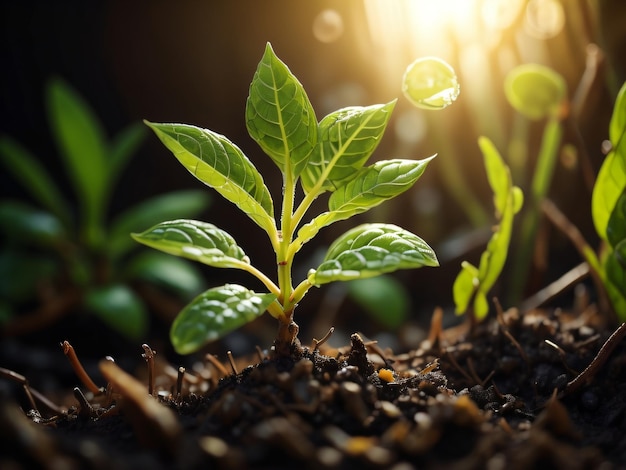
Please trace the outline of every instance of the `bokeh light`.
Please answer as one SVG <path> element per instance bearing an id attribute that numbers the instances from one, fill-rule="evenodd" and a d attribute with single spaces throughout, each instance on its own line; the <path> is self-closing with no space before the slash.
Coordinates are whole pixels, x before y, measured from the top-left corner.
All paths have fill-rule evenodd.
<path id="1" fill-rule="evenodd" d="M 324 9 L 313 19 L 313 33 L 316 39 L 324 43 L 332 43 L 340 38 L 344 31 L 344 25 L 342 16 L 335 10 L 331 9 Z"/>

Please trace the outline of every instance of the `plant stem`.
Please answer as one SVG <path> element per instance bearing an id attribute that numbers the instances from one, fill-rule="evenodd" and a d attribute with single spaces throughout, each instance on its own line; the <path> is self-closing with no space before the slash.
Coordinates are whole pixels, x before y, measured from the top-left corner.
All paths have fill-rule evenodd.
<path id="1" fill-rule="evenodd" d="M 524 287 L 531 265 L 535 243 L 535 238 L 539 222 L 542 201 L 544 200 L 549 189 L 555 164 L 560 146 L 563 129 L 558 114 L 549 118 L 544 131 L 538 158 L 533 176 L 530 193 L 530 203 L 522 218 L 520 248 L 516 253 L 514 276 L 512 282 L 510 303 L 518 303 L 523 294 Z"/>

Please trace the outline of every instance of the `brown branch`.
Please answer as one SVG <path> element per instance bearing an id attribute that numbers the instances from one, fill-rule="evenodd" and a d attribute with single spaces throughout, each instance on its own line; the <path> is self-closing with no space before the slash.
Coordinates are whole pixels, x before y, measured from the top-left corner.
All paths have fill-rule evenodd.
<path id="1" fill-rule="evenodd" d="M 68 359 L 75 373 L 81 382 L 95 395 L 101 394 L 101 389 L 95 384 L 89 376 L 80 362 L 78 358 L 72 345 L 66 340 L 60 343 L 64 353 Z"/>
<path id="2" fill-rule="evenodd" d="M 572 393 L 584 385 L 588 384 L 607 360 L 614 349 L 623 338 L 626 337 L 626 323 L 622 323 L 603 345 L 595 357 L 585 370 L 568 383 L 561 395 L 562 396 Z"/>

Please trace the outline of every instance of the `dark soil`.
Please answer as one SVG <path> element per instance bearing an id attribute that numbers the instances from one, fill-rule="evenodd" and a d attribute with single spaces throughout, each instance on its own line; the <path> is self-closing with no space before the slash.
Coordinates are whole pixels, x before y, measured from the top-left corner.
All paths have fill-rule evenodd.
<path id="1" fill-rule="evenodd" d="M 294 357 L 271 359 L 261 352 L 254 360 L 220 364 L 208 359 L 182 372 L 156 358 L 153 378 L 135 378 L 111 361 L 103 360 L 99 368 L 109 384 L 105 392 L 94 396 L 82 384 L 66 413 L 56 414 L 35 399 L 38 409 L 24 412 L 14 404 L 3 402 L 0 419 L 0 441 L 3 447 L 0 468 L 188 469 L 199 468 L 244 469 L 320 468 L 337 469 L 531 469 L 535 468 L 592 469 L 626 468 L 626 340 L 608 343 L 616 348 L 600 355 L 593 373 L 574 380 L 592 362 L 614 329 L 596 320 L 600 317 L 589 311 L 573 318 L 560 312 L 529 312 L 522 317 L 513 311 L 478 326 L 441 331 L 435 328 L 420 349 L 396 356 L 354 334 L 345 349 L 307 348 Z M 148 392 L 149 384 L 153 383 L 153 397 Z"/>

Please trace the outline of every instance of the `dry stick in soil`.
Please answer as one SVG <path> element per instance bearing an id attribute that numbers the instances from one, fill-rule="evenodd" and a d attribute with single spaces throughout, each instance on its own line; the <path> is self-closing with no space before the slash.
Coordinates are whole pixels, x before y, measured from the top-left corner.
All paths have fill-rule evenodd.
<path id="1" fill-rule="evenodd" d="M 99 395 L 102 391 L 93 381 L 89 376 L 80 362 L 78 358 L 72 345 L 66 340 L 60 343 L 64 353 L 68 359 L 74 371 L 77 376 L 86 387 L 95 395 Z"/>
<path id="2" fill-rule="evenodd" d="M 616 346 L 626 335 L 626 323 L 622 323 L 603 345 L 598 353 L 586 369 L 571 381 L 567 385 L 565 389 L 559 396 L 564 396 L 574 392 L 582 386 L 588 384 L 606 361 Z"/>
<path id="3" fill-rule="evenodd" d="M 152 350 L 149 345 L 143 343 L 142 347 L 145 352 L 141 355 L 146 360 L 148 368 L 148 391 L 149 395 L 154 395 L 154 356 L 156 355 L 156 351 Z"/>
<path id="4" fill-rule="evenodd" d="M 557 226 L 570 240 L 583 258 L 586 258 L 585 253 L 592 250 L 577 227 L 569 221 L 569 220 L 551 200 L 546 199 L 541 203 L 541 208 L 543 212 L 553 224 Z M 598 303 L 603 311 L 611 312 L 612 310 L 605 287 L 597 272 L 589 270 L 597 290 L 598 298 Z"/>
<path id="5" fill-rule="evenodd" d="M 35 389 L 31 388 L 27 379 L 22 375 L 11 370 L 0 367 L 0 375 L 19 383 L 22 387 L 25 393 L 31 408 L 37 412 L 39 411 L 36 405 L 35 398 L 52 412 L 58 415 L 61 415 L 67 413 L 64 409 L 56 405 Z"/>

